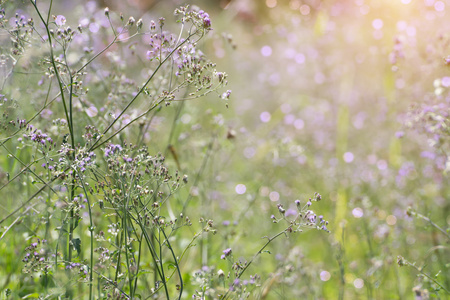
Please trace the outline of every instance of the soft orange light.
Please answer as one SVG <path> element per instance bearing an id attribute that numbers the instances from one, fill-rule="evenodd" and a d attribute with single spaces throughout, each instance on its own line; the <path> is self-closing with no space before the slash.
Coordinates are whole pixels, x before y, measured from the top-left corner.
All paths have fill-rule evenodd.
<path id="1" fill-rule="evenodd" d="M 273 8 L 277 6 L 277 0 L 266 0 L 266 6 L 270 8 Z"/>

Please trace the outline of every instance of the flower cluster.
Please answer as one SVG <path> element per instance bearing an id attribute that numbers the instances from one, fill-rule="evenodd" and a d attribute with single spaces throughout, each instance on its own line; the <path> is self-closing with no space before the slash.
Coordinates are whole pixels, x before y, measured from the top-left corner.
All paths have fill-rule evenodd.
<path id="1" fill-rule="evenodd" d="M 34 28 L 34 23 L 33 19 L 21 14 L 17 12 L 15 15 L 15 17 L 9 20 L 9 24 L 11 24 L 11 26 L 8 30 L 11 43 L 12 43 L 12 47 L 11 51 L 13 55 L 20 56 L 25 52 L 26 48 L 31 45 L 30 40 L 32 36 Z M 0 27 L 7 27 L 7 22 L 5 14 L 5 11 L 2 7 L 0 10 Z"/>
<path id="2" fill-rule="evenodd" d="M 157 58 L 161 61 L 168 55 L 171 53 L 176 45 L 176 36 L 168 32 L 163 32 L 161 33 L 156 33 L 150 36 L 149 48 L 150 48 L 147 52 L 147 59 L 150 60 Z"/>
<path id="3" fill-rule="evenodd" d="M 406 124 L 406 126 L 415 129 L 421 133 L 426 135 L 430 147 L 435 150 L 434 154 L 423 153 L 424 156 L 434 159 L 436 163 L 436 167 L 440 170 L 450 171 L 450 156 L 448 155 L 450 148 L 450 104 L 445 101 L 437 101 L 434 103 L 428 104 L 424 104 L 415 107 L 409 112 Z"/>
<path id="4" fill-rule="evenodd" d="M 57 15 L 59 16 L 53 16 L 54 21 L 56 25 L 57 26 L 56 31 L 52 29 L 49 30 L 51 36 L 59 40 L 61 40 L 65 42 L 69 42 L 73 40 L 73 38 L 76 33 L 76 31 L 72 30 L 69 26 L 65 26 L 66 22 L 66 18 L 62 15 Z"/>
<path id="5" fill-rule="evenodd" d="M 34 272 L 42 272 L 46 274 L 50 271 L 51 267 L 51 263 L 49 261 L 48 254 L 45 248 L 46 243 L 47 245 L 47 240 L 44 239 L 42 240 L 38 238 L 36 242 L 31 243 L 31 245 L 25 248 L 25 254 L 22 260 L 25 264 L 23 270 L 25 273 Z"/>
<path id="6" fill-rule="evenodd" d="M 0 94 L 0 129 L 2 129 L 2 133 L 5 133 L 9 129 L 14 129 L 17 125 L 20 129 L 25 127 L 27 125 L 26 120 L 17 118 L 14 121 L 15 110 L 19 107 L 16 101 L 8 98 L 5 94 Z M 0 55 L 0 68 L 2 64 L 2 55 Z"/>
<path id="7" fill-rule="evenodd" d="M 32 142 L 33 145 L 35 145 L 43 151 L 51 151 L 51 150 L 56 148 L 56 145 L 53 140 L 48 134 L 43 132 L 39 129 L 35 129 L 30 123 L 26 127 L 26 131 L 23 135 L 23 139 Z M 19 123 L 20 128 L 21 126 L 22 128 L 26 124 L 25 120 L 24 120 Z"/>
<path id="8" fill-rule="evenodd" d="M 303 232 L 302 228 L 314 228 L 318 230 L 322 230 L 327 232 L 331 232 L 326 228 L 329 222 L 325 220 L 322 215 L 318 215 L 313 211 L 310 208 L 313 202 L 319 201 L 322 199 L 321 194 L 315 193 L 314 197 L 309 199 L 306 204 L 302 205 L 300 200 L 295 200 L 294 202 L 296 209 L 290 208 L 286 210 L 281 203 L 277 204 L 277 208 L 282 218 L 277 218 L 272 214 L 271 218 L 275 224 L 283 220 L 287 221 L 289 223 L 289 227 L 285 231 L 289 233 L 294 232 Z M 288 218 L 292 216 L 295 218 Z"/>
<path id="9" fill-rule="evenodd" d="M 238 278 L 234 279 L 234 281 L 230 284 L 229 289 L 230 291 L 235 292 L 239 294 L 243 294 L 247 292 L 247 288 L 250 286 L 255 286 L 260 278 L 259 275 L 255 274 L 250 276 L 249 279 L 246 279 L 242 280 Z"/>
<path id="10" fill-rule="evenodd" d="M 184 6 L 186 7 L 181 7 L 176 9 L 175 11 L 175 15 L 181 15 L 182 17 L 182 22 L 192 22 L 193 24 L 199 32 L 199 33 L 203 34 L 207 31 L 211 30 L 211 20 L 209 14 L 202 10 L 188 10 L 188 6 Z"/>

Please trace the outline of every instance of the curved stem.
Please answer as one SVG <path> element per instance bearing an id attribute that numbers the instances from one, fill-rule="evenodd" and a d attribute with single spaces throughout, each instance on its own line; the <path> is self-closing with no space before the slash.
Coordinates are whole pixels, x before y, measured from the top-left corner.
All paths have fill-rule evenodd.
<path id="1" fill-rule="evenodd" d="M 237 279 L 241 277 L 243 274 L 257 257 L 261 254 L 264 249 L 275 239 L 280 236 L 287 233 L 285 229 L 274 236 L 270 238 L 268 238 L 268 240 L 258 251 L 252 258 L 245 266 L 238 275 L 239 276 L 236 276 Z M 222 299 L 227 299 L 230 290 L 228 290 L 225 294 Z"/>

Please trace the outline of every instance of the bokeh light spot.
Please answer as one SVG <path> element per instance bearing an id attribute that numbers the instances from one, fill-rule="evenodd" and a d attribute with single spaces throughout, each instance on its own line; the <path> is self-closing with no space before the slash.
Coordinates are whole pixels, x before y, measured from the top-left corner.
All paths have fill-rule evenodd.
<path id="1" fill-rule="evenodd" d="M 387 169 L 388 165 L 386 161 L 384 160 L 380 160 L 377 162 L 377 166 L 379 170 L 383 170 Z"/>
<path id="2" fill-rule="evenodd" d="M 441 1 L 437 1 L 434 5 L 435 10 L 439 12 L 441 12 L 445 10 L 445 3 Z"/>
<path id="3" fill-rule="evenodd" d="M 91 23 L 90 22 L 89 27 L 90 32 L 95 33 L 97 33 L 99 30 L 100 29 L 100 25 L 96 23 Z"/>
<path id="4" fill-rule="evenodd" d="M 392 226 L 396 224 L 397 220 L 397 218 L 393 215 L 389 215 L 388 217 L 387 215 L 386 222 L 387 224 Z"/>
<path id="5" fill-rule="evenodd" d="M 355 279 L 353 283 L 355 287 L 355 288 L 360 289 L 364 287 L 364 280 L 360 278 L 356 278 L 358 279 Z"/>
<path id="6" fill-rule="evenodd" d="M 355 207 L 352 211 L 352 213 L 355 218 L 359 218 L 363 217 L 364 214 L 362 209 L 358 207 L 356 209 Z"/>
<path id="7" fill-rule="evenodd" d="M 327 271 L 322 271 L 320 274 L 320 279 L 323 281 L 327 281 L 331 278 L 331 274 Z"/>
<path id="8" fill-rule="evenodd" d="M 269 122 L 271 118 L 271 114 L 269 112 L 265 111 L 266 112 L 262 112 L 260 115 L 260 120 L 265 123 Z"/>
<path id="9" fill-rule="evenodd" d="M 266 6 L 270 8 L 273 8 L 277 6 L 277 0 L 266 0 Z"/>
<path id="10" fill-rule="evenodd" d="M 398 21 L 396 25 L 398 31 L 402 31 L 406 29 L 407 27 L 407 22 L 405 21 Z"/>
<path id="11" fill-rule="evenodd" d="M 300 130 L 304 128 L 304 121 L 301 119 L 297 119 L 294 121 L 294 125 L 297 130 Z"/>
<path id="12" fill-rule="evenodd" d="M 289 114 L 287 115 L 286 115 L 284 119 L 284 123 L 288 125 L 292 124 L 295 120 L 295 116 L 293 114 Z"/>
<path id="13" fill-rule="evenodd" d="M 270 56 L 272 53 L 272 48 L 270 46 L 266 45 L 267 46 L 263 46 L 261 49 L 261 54 L 266 57 Z"/>
<path id="14" fill-rule="evenodd" d="M 446 76 L 447 77 L 443 77 L 441 80 L 441 85 L 444 87 L 450 87 L 450 77 Z"/>
<path id="15" fill-rule="evenodd" d="M 378 19 L 374 19 L 372 23 L 373 28 L 377 30 L 380 30 L 383 26 L 383 21 L 381 19 L 377 18 Z"/>
<path id="16" fill-rule="evenodd" d="M 305 55 L 301 53 L 300 53 L 296 55 L 295 58 L 296 63 L 301 64 L 303 64 L 305 61 Z"/>
<path id="17" fill-rule="evenodd" d="M 183 114 L 180 119 L 183 124 L 187 124 L 190 123 L 190 122 L 192 118 L 189 114 Z"/>
<path id="18" fill-rule="evenodd" d="M 93 117 L 97 116 L 98 112 L 98 109 L 94 106 L 90 106 L 90 107 L 86 109 L 86 113 L 89 117 Z"/>
<path id="19" fill-rule="evenodd" d="M 301 2 L 300 0 L 291 0 L 289 4 L 289 5 L 292 10 L 296 10 L 300 8 Z"/>
<path id="20" fill-rule="evenodd" d="M 237 194 L 244 194 L 246 191 L 246 186 L 243 184 L 238 184 L 237 186 L 236 184 L 235 190 Z"/>
<path id="21" fill-rule="evenodd" d="M 246 147 L 243 151 L 244 157 L 246 157 L 248 159 L 253 157 L 256 153 L 256 152 L 255 148 L 251 147 Z"/>
<path id="22" fill-rule="evenodd" d="M 352 152 L 346 152 L 345 154 L 344 152 L 343 158 L 346 163 L 350 163 L 351 162 L 354 160 L 354 156 Z"/>
<path id="23" fill-rule="evenodd" d="M 301 6 L 300 9 L 300 13 L 303 15 L 308 15 L 310 12 L 310 7 L 307 5 L 305 4 Z"/>
<path id="24" fill-rule="evenodd" d="M 417 35 L 416 34 L 416 28 L 412 26 L 408 26 L 406 30 L 407 35 L 412 37 L 413 36 Z"/>
<path id="25" fill-rule="evenodd" d="M 270 192 L 269 197 L 270 200 L 274 202 L 278 201 L 280 197 L 279 193 L 275 191 L 271 191 L 273 192 Z"/>

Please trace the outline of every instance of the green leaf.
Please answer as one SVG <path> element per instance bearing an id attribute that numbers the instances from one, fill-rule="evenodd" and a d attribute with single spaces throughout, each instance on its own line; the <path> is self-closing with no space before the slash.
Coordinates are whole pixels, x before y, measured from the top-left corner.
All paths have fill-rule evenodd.
<path id="1" fill-rule="evenodd" d="M 81 239 L 79 238 L 74 238 L 76 239 L 72 239 L 72 244 L 75 251 L 76 249 L 78 256 L 79 256 L 81 252 Z"/>
<path id="2" fill-rule="evenodd" d="M 23 297 L 22 298 L 22 299 L 33 298 L 37 298 L 39 297 L 39 293 L 31 293 L 33 294 L 29 294 Z"/>

